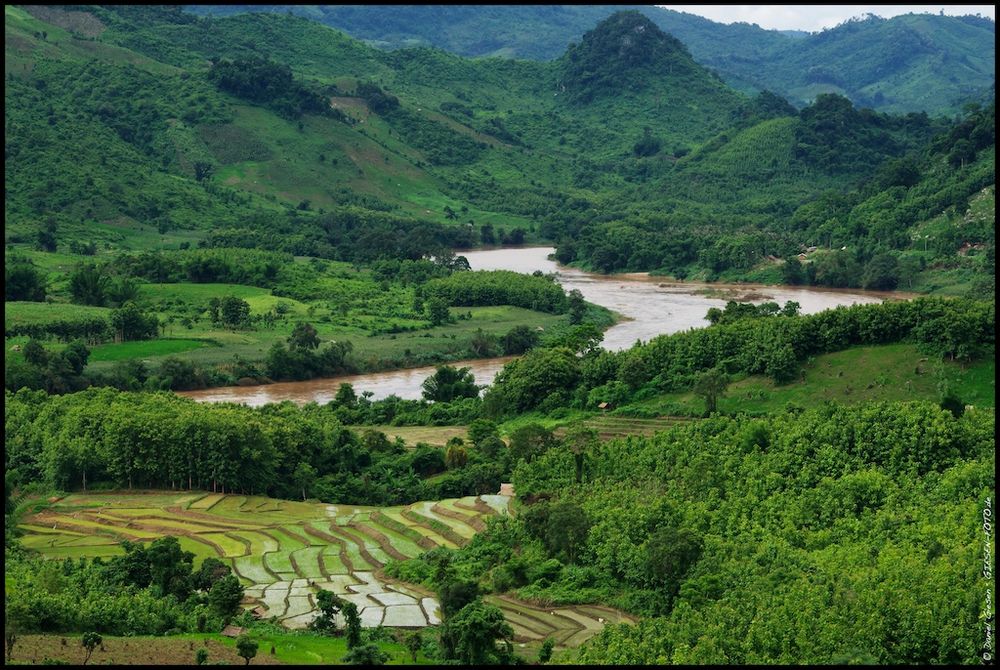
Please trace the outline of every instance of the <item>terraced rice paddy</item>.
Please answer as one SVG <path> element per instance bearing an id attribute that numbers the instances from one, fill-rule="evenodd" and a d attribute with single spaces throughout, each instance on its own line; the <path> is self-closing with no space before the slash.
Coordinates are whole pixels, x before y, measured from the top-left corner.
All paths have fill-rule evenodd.
<path id="1" fill-rule="evenodd" d="M 288 628 L 304 628 L 316 615 L 315 595 L 321 587 L 357 604 L 363 625 L 413 628 L 439 624 L 438 604 L 431 594 L 412 586 L 386 581 L 378 571 L 391 559 L 411 559 L 436 546 L 457 547 L 469 541 L 491 515 L 510 514 L 509 495 L 487 495 L 416 503 L 405 507 L 378 508 L 321 504 L 212 493 L 160 494 L 83 494 L 66 496 L 22 522 L 23 544 L 49 558 L 111 556 L 123 553 L 120 540 L 147 542 L 166 535 L 178 536 L 183 548 L 196 554 L 196 566 L 207 556 L 227 561 L 243 583 L 251 606 L 259 605 Z M 545 610 L 502 595 L 490 599 L 506 613 L 520 643 L 534 643 L 551 636 L 561 646 L 577 646 L 609 622 L 627 620 L 614 610 L 573 606 Z"/>
<path id="2" fill-rule="evenodd" d="M 604 440 L 631 435 L 641 435 L 648 436 L 660 431 L 666 430 L 679 423 L 690 420 L 685 417 L 662 416 L 655 418 L 639 418 L 603 414 L 584 420 L 583 425 L 596 431 L 600 439 Z M 554 431 L 557 436 L 562 436 L 565 432 L 565 428 L 559 428 Z"/>

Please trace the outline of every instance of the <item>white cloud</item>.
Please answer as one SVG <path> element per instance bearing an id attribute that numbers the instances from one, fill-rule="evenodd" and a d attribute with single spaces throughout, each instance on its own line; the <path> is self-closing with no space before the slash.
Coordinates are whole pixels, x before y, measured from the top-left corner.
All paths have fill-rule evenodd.
<path id="1" fill-rule="evenodd" d="M 724 23 L 744 22 L 757 24 L 765 29 L 818 31 L 832 27 L 850 18 L 870 13 L 886 18 L 908 13 L 938 13 L 943 10 L 946 15 L 980 14 L 995 20 L 995 6 L 991 5 L 796 5 L 659 5 L 668 9 L 699 15 L 714 21 Z"/>

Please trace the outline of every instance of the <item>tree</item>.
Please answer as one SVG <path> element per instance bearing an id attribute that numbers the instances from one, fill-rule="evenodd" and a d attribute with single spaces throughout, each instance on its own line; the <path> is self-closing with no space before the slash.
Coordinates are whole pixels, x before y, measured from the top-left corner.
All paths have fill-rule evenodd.
<path id="1" fill-rule="evenodd" d="M 905 254 L 899 257 L 897 273 L 899 282 L 905 284 L 907 288 L 912 288 L 914 280 L 923 269 L 923 264 L 920 257 L 912 254 Z"/>
<path id="2" fill-rule="evenodd" d="M 83 634 L 81 641 L 82 646 L 86 649 L 87 653 L 82 665 L 86 665 L 95 649 L 104 641 L 100 634 L 93 632 L 88 632 Z"/>
<path id="3" fill-rule="evenodd" d="M 568 296 L 569 320 L 571 324 L 576 325 L 582 323 L 584 317 L 586 312 L 586 303 L 582 294 L 578 289 L 572 289 Z"/>
<path id="4" fill-rule="evenodd" d="M 469 439 L 473 444 L 478 446 L 485 438 L 492 436 L 497 436 L 498 427 L 496 423 L 487 419 L 476 419 L 469 425 L 467 433 Z"/>
<path id="5" fill-rule="evenodd" d="M 783 384 L 791 381 L 795 378 L 798 365 L 794 350 L 790 343 L 786 343 L 773 347 L 767 352 L 765 360 L 765 373 L 771 377 L 777 384 Z"/>
<path id="6" fill-rule="evenodd" d="M 236 641 L 237 654 L 245 659 L 245 664 L 249 665 L 251 659 L 257 655 L 258 647 L 258 642 L 245 635 L 240 635 Z"/>
<path id="7" fill-rule="evenodd" d="M 96 306 L 104 306 L 107 301 L 106 291 L 110 282 L 109 277 L 93 264 L 82 264 L 69 277 L 69 289 L 73 303 Z"/>
<path id="8" fill-rule="evenodd" d="M 345 663 L 353 665 L 373 666 L 384 665 L 389 659 L 389 655 L 382 651 L 377 644 L 370 642 L 366 644 L 352 647 L 347 655 L 341 660 Z"/>
<path id="9" fill-rule="evenodd" d="M 196 181 L 201 182 L 209 178 L 214 171 L 214 167 L 211 163 L 204 161 L 196 161 L 193 166 L 195 175 Z"/>
<path id="10" fill-rule="evenodd" d="M 229 574 L 216 582 L 211 588 L 208 595 L 208 603 L 218 615 L 224 618 L 231 617 L 238 607 L 244 596 L 244 589 L 236 575 Z"/>
<path id="11" fill-rule="evenodd" d="M 701 555 L 703 543 L 701 537 L 691 530 L 669 526 L 658 530 L 652 534 L 647 544 L 646 563 L 650 576 L 657 587 L 666 589 L 672 593 L 676 593 L 684 576 Z"/>
<path id="12" fill-rule="evenodd" d="M 413 631 L 405 635 L 404 640 L 404 645 L 410 653 L 412 662 L 417 663 L 417 655 L 422 647 L 423 639 L 419 631 Z"/>
<path id="13" fill-rule="evenodd" d="M 947 157 L 949 164 L 953 167 L 964 167 L 966 163 L 974 160 L 976 155 L 975 146 L 967 139 L 959 139 L 953 146 Z"/>
<path id="14" fill-rule="evenodd" d="M 496 237 L 494 229 L 491 224 L 487 223 L 482 225 L 480 228 L 480 238 L 483 245 L 492 245 L 496 244 Z"/>
<path id="15" fill-rule="evenodd" d="M 556 441 L 552 432 L 539 424 L 532 423 L 521 427 L 513 431 L 510 435 L 509 449 L 511 456 L 514 460 L 523 459 L 529 463 L 555 445 Z"/>
<path id="16" fill-rule="evenodd" d="M 320 613 L 309 625 L 310 629 L 323 633 L 330 633 L 335 630 L 335 620 L 336 616 L 339 612 L 344 601 L 331 592 L 324 589 L 320 589 L 316 597 L 317 608 Z"/>
<path id="17" fill-rule="evenodd" d="M 307 462 L 300 462 L 296 468 L 292 477 L 295 487 L 301 491 L 303 501 L 307 500 L 307 491 L 311 491 L 313 485 L 316 479 L 317 473 L 315 468 Z"/>
<path id="18" fill-rule="evenodd" d="M 705 400 L 706 406 L 705 415 L 707 416 L 717 411 L 717 403 L 719 398 L 723 396 L 726 389 L 729 383 L 729 378 L 722 370 L 715 368 L 698 374 L 692 390 L 695 394 Z"/>
<path id="19" fill-rule="evenodd" d="M 470 348 L 474 356 L 481 357 L 489 357 L 496 354 L 497 337 L 484 331 L 482 328 L 478 328 L 470 340 Z"/>
<path id="20" fill-rule="evenodd" d="M 441 640 L 446 659 L 456 660 L 465 665 L 480 666 L 504 663 L 510 660 L 513 629 L 506 621 L 500 609 L 477 598 L 443 623 L 441 630 Z M 506 647 L 506 653 L 498 649 L 497 642 L 502 642 Z"/>
<path id="21" fill-rule="evenodd" d="M 448 469 L 456 469 L 465 466 L 468 460 L 468 453 L 461 441 L 453 443 L 449 440 L 449 444 L 446 448 L 445 457 L 445 463 Z"/>
<path id="22" fill-rule="evenodd" d="M 49 355 L 43 346 L 36 339 L 30 339 L 24 346 L 22 350 L 22 355 L 27 362 L 38 367 L 43 367 L 48 363 Z"/>
<path id="23" fill-rule="evenodd" d="M 538 406 L 551 394 L 562 393 L 576 386 L 580 373 L 580 361 L 573 350 L 565 347 L 546 347 L 529 350 L 524 356 L 509 363 L 498 373 L 495 383 L 488 392 L 487 397 L 500 412 L 522 412 Z"/>
<path id="24" fill-rule="evenodd" d="M 789 285 L 796 285 L 803 284 L 806 280 L 802 262 L 794 255 L 785 259 L 785 263 L 781 266 L 782 278 L 782 283 Z"/>
<path id="25" fill-rule="evenodd" d="M 874 256 L 866 266 L 863 281 L 864 288 L 869 289 L 890 291 L 895 289 L 899 281 L 899 272 L 897 258 L 891 253 L 881 253 Z"/>
<path id="26" fill-rule="evenodd" d="M 250 324 L 250 305 L 244 300 L 234 296 L 226 296 L 219 301 L 219 317 L 223 326 L 233 329 L 244 327 Z"/>
<path id="27" fill-rule="evenodd" d="M 476 443 L 477 448 L 485 457 L 491 461 L 495 461 L 502 456 L 507 446 L 503 440 L 496 435 L 489 435 Z"/>
<path id="28" fill-rule="evenodd" d="M 450 317 L 450 315 L 447 303 L 440 297 L 434 296 L 426 300 L 424 305 L 428 318 L 433 326 L 438 326 L 448 321 Z"/>
<path id="29" fill-rule="evenodd" d="M 422 395 L 427 401 L 444 402 L 450 402 L 458 398 L 477 397 L 481 388 L 475 384 L 475 379 L 471 372 L 469 367 L 457 368 L 445 365 L 437 368 L 434 374 L 426 379 L 422 384 Z"/>
<path id="30" fill-rule="evenodd" d="M 198 571 L 192 574 L 192 587 L 198 590 L 204 591 L 208 591 L 221 579 L 231 574 L 231 568 L 220 560 L 213 557 L 209 557 L 204 559 Z"/>
<path id="31" fill-rule="evenodd" d="M 598 443 L 598 435 L 595 430 L 578 423 L 570 427 L 567 431 L 562 444 L 568 446 L 574 457 L 575 469 L 575 480 L 577 484 L 582 483 L 584 456 Z"/>
<path id="32" fill-rule="evenodd" d="M 316 329 L 311 323 L 301 322 L 296 324 L 288 340 L 289 347 L 293 349 L 310 350 L 316 350 L 320 345 L 320 341 Z"/>
<path id="33" fill-rule="evenodd" d="M 552 638 L 546 638 L 543 642 L 538 653 L 538 661 L 543 664 L 548 662 L 551 658 L 555 643 Z"/>
<path id="34" fill-rule="evenodd" d="M 195 658 L 195 665 L 206 665 L 209 656 L 207 648 L 201 648 L 196 651 Z"/>
<path id="35" fill-rule="evenodd" d="M 578 557 L 580 549 L 585 545 L 591 523 L 586 513 L 580 505 L 570 500 L 562 500 L 551 505 L 549 509 L 548 522 L 548 531 L 544 539 L 547 548 L 554 554 L 560 554 L 568 563 L 574 563 Z"/>
<path id="36" fill-rule="evenodd" d="M 781 316 L 793 317 L 798 316 L 800 312 L 801 306 L 799 302 L 790 300 L 785 303 L 780 312 Z"/>
<path id="37" fill-rule="evenodd" d="M 357 404 L 357 396 L 351 384 L 344 382 L 346 383 L 341 383 L 335 396 L 334 401 L 338 406 L 353 407 Z"/>
<path id="38" fill-rule="evenodd" d="M 32 265 L 28 263 L 17 262 L 5 265 L 5 301 L 27 301 L 44 302 L 46 297 L 46 283 L 45 276 Z"/>
<path id="39" fill-rule="evenodd" d="M 356 604 L 345 600 L 341 600 L 341 610 L 345 620 L 347 643 L 349 649 L 360 647 L 362 627 L 358 608 Z"/>
<path id="40" fill-rule="evenodd" d="M 538 345 L 540 338 L 537 330 L 525 325 L 520 325 L 513 328 L 501 338 L 501 344 L 504 355 L 518 355 L 522 354 Z"/>
<path id="41" fill-rule="evenodd" d="M 181 601 L 185 600 L 191 591 L 191 577 L 194 554 L 181 548 L 178 538 L 174 536 L 168 536 L 153 541 L 146 551 L 146 556 L 149 562 L 150 576 L 150 583 L 164 595 L 171 594 L 175 596 Z"/>
<path id="42" fill-rule="evenodd" d="M 73 373 L 78 376 L 81 375 L 87 363 L 90 352 L 82 340 L 77 339 L 70 342 L 60 355 L 69 365 Z"/>
<path id="43" fill-rule="evenodd" d="M 652 136 L 650 127 L 645 127 L 642 137 L 637 141 L 633 147 L 633 152 L 636 157 L 648 157 L 656 154 L 661 149 L 662 143 L 660 139 Z"/>
<path id="44" fill-rule="evenodd" d="M 55 220 L 50 217 L 42 226 L 39 230 L 37 236 L 37 245 L 40 250 L 48 252 L 55 252 L 57 248 L 56 231 L 57 233 L 57 224 Z"/>
<path id="45" fill-rule="evenodd" d="M 456 614 L 479 596 L 479 588 L 475 581 L 458 578 L 448 568 L 438 577 L 438 600 L 442 614 L 445 620 Z"/>
<path id="46" fill-rule="evenodd" d="M 134 278 L 118 276 L 108 281 L 105 291 L 105 295 L 107 302 L 110 306 L 116 307 L 120 306 L 129 301 L 133 301 L 137 299 L 139 294 L 139 282 Z"/>
<path id="47" fill-rule="evenodd" d="M 127 341 L 147 339 L 157 336 L 158 322 L 155 316 L 144 314 L 135 303 L 130 301 L 125 303 L 119 308 L 112 310 L 110 317 L 110 322 L 119 341 Z"/>
<path id="48" fill-rule="evenodd" d="M 19 635 L 24 631 L 33 629 L 37 622 L 37 617 L 32 611 L 30 605 L 22 599 L 12 599 L 7 591 L 5 591 L 5 621 L 4 632 L 6 648 L 6 660 L 9 665 L 13 649 Z"/>

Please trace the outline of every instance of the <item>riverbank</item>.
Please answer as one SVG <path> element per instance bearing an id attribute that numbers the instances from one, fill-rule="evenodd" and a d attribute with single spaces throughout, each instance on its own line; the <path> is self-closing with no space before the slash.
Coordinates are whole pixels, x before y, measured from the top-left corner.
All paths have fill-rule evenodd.
<path id="1" fill-rule="evenodd" d="M 643 272 L 641 276 L 592 274 L 558 264 L 549 258 L 552 246 L 464 252 L 473 270 L 507 269 L 525 273 L 554 273 L 565 291 L 579 290 L 586 300 L 612 311 L 619 317 L 617 322 L 605 331 L 602 346 L 610 351 L 630 348 L 637 340 L 646 341 L 655 336 L 708 326 L 705 316 L 710 307 L 723 308 L 727 301 L 746 296 L 747 291 L 754 291 L 751 302 L 773 301 L 782 304 L 790 300 L 800 303 L 801 314 L 810 314 L 843 305 L 880 302 L 898 296 L 893 293 L 791 286 L 712 285 L 704 283 L 659 281 Z M 341 383 L 351 383 L 357 394 L 370 392 L 375 400 L 394 395 L 407 399 L 420 399 L 422 381 L 434 373 L 434 365 L 398 370 L 250 387 L 224 387 L 183 393 L 200 401 L 245 402 L 254 406 L 283 400 L 327 402 L 334 397 Z M 489 384 L 510 357 L 460 360 L 449 364 L 469 368 L 479 385 Z M 721 293 L 731 289 L 745 293 L 733 296 Z"/>

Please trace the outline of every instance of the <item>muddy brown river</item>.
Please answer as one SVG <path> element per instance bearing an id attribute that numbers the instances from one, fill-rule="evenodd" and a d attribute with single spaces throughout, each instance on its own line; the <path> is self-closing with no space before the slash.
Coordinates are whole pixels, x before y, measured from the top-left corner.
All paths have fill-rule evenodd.
<path id="1" fill-rule="evenodd" d="M 558 280 L 567 292 L 577 288 L 587 300 L 617 312 L 625 319 L 605 332 L 602 346 L 609 350 L 626 349 L 639 340 L 646 341 L 656 336 L 707 326 L 705 315 L 710 307 L 724 307 L 728 300 L 758 303 L 770 301 L 783 305 L 788 300 L 799 302 L 802 314 L 810 314 L 843 305 L 880 302 L 890 296 L 908 297 L 904 294 L 842 289 L 742 284 L 737 285 L 673 282 L 644 274 L 598 275 L 559 265 L 547 257 L 555 250 L 550 247 L 528 247 L 462 252 L 474 270 L 502 269 L 528 273 L 538 270 L 557 273 Z M 434 372 L 434 366 L 394 371 L 247 387 L 226 387 L 184 392 L 180 394 L 205 402 L 236 402 L 254 406 L 286 400 L 302 403 L 314 401 L 323 404 L 333 399 L 341 383 L 351 383 L 359 396 L 366 391 L 372 392 L 372 399 L 381 399 L 393 394 L 405 399 L 420 399 L 422 381 Z M 453 362 L 451 366 L 470 367 L 478 384 L 491 384 L 495 375 L 511 357 Z"/>

